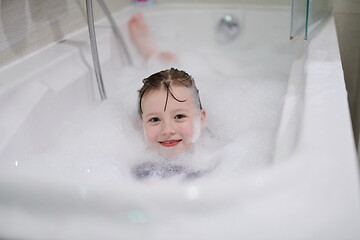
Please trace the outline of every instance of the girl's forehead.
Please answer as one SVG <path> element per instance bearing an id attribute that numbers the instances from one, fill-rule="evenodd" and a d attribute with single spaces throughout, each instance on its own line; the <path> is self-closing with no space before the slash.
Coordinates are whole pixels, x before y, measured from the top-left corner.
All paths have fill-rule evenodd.
<path id="1" fill-rule="evenodd" d="M 195 108 L 194 99 L 192 90 L 183 86 L 172 86 L 171 89 L 172 94 L 179 100 L 184 102 L 177 101 L 168 91 L 168 90 L 163 88 L 159 89 L 154 89 L 146 93 L 143 97 L 141 102 L 143 111 L 146 111 L 152 109 L 156 109 L 158 108 L 164 110 L 164 104 L 165 106 L 167 95 L 168 97 L 167 108 L 181 107 L 186 108 L 188 107 Z"/>
<path id="2" fill-rule="evenodd" d="M 184 100 L 185 100 L 193 97 L 193 93 L 191 89 L 184 86 L 171 86 L 170 90 L 167 89 L 163 87 L 159 89 L 153 89 L 149 91 L 144 94 L 143 99 L 143 101 L 145 97 L 147 99 L 154 98 L 164 96 L 166 97 L 168 93 L 169 95 L 169 100 L 171 98 L 175 100 L 171 95 L 171 92 L 177 99 Z"/>

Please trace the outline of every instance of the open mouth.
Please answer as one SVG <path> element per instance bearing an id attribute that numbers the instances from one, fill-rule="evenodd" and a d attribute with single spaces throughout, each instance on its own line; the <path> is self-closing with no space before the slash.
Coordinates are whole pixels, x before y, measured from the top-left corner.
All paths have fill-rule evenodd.
<path id="1" fill-rule="evenodd" d="M 164 141 L 160 141 L 159 143 L 163 146 L 167 147 L 171 147 L 175 146 L 181 142 L 183 140 L 166 140 Z"/>

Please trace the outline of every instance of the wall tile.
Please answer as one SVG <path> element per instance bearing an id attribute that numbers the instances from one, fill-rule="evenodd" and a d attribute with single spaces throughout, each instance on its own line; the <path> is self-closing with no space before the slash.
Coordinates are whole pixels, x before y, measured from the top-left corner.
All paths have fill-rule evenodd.
<path id="1" fill-rule="evenodd" d="M 86 26 L 86 19 L 85 0 L 0 0 L 0 68 L 11 62 L 22 58 L 28 54 L 33 52 L 51 43 L 60 41 L 66 35 Z M 130 0 L 126 1 L 112 0 L 106 0 L 107 5 L 111 11 L 117 11 L 130 4 Z M 94 0 L 93 3 L 95 19 L 103 18 L 103 14 L 96 1 Z"/>

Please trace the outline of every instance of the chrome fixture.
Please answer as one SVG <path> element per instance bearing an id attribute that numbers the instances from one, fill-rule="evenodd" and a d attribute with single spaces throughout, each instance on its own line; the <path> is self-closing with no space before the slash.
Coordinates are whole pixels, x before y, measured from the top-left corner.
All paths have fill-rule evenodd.
<path id="1" fill-rule="evenodd" d="M 233 41 L 238 35 L 240 31 L 240 29 L 239 22 L 237 18 L 231 15 L 227 14 L 228 15 L 223 16 L 219 22 L 217 26 L 216 36 L 216 40 L 220 43 L 227 43 Z"/>
<path id="2" fill-rule="evenodd" d="M 105 91 L 102 77 L 100 65 L 97 48 L 96 37 L 94 23 L 93 11 L 92 0 L 86 0 L 87 19 L 89 32 L 90 42 L 95 73 L 100 94 L 101 100 L 106 100 L 107 96 Z M 125 56 L 127 64 L 132 65 L 133 63 L 126 45 L 121 35 L 120 31 L 115 22 L 109 10 L 103 0 L 98 0 L 98 3 L 102 9 L 110 24 L 115 36 L 118 41 Z"/>
<path id="3" fill-rule="evenodd" d="M 119 43 L 125 55 L 126 60 L 129 65 L 132 65 L 133 63 L 127 47 L 119 29 L 114 20 L 109 10 L 103 0 L 98 0 L 98 3 L 102 9 L 108 20 L 110 24 L 115 36 Z"/>
<path id="4" fill-rule="evenodd" d="M 101 71 L 98 54 L 97 48 L 95 31 L 94 22 L 93 11 L 92 0 L 86 0 L 87 17 L 88 23 L 90 42 L 95 73 L 100 94 L 101 100 L 103 101 L 107 99 L 106 93 L 104 87 Z"/>

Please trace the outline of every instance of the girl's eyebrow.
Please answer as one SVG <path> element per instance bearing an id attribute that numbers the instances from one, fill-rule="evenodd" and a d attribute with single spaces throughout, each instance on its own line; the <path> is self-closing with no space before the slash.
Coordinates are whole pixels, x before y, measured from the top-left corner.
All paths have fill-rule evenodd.
<path id="1" fill-rule="evenodd" d="M 151 116 L 159 116 L 164 112 L 151 112 L 146 114 L 145 115 L 144 113 L 143 118 L 147 118 Z M 189 111 L 188 109 L 184 108 L 177 108 L 179 109 L 175 109 L 170 112 L 172 114 L 179 112 L 183 112 L 188 113 Z"/>
<path id="2" fill-rule="evenodd" d="M 180 112 L 189 112 L 189 110 L 185 108 L 177 108 L 179 109 L 175 109 L 171 111 L 171 113 Z"/>
<path id="3" fill-rule="evenodd" d="M 144 116 L 142 117 L 146 118 L 152 116 L 158 116 L 162 114 L 159 112 L 150 112 L 142 115 Z"/>
<path id="4" fill-rule="evenodd" d="M 157 116 L 161 115 L 157 112 L 149 112 L 151 113 L 144 114 L 143 117 L 146 118 L 152 116 Z"/>

